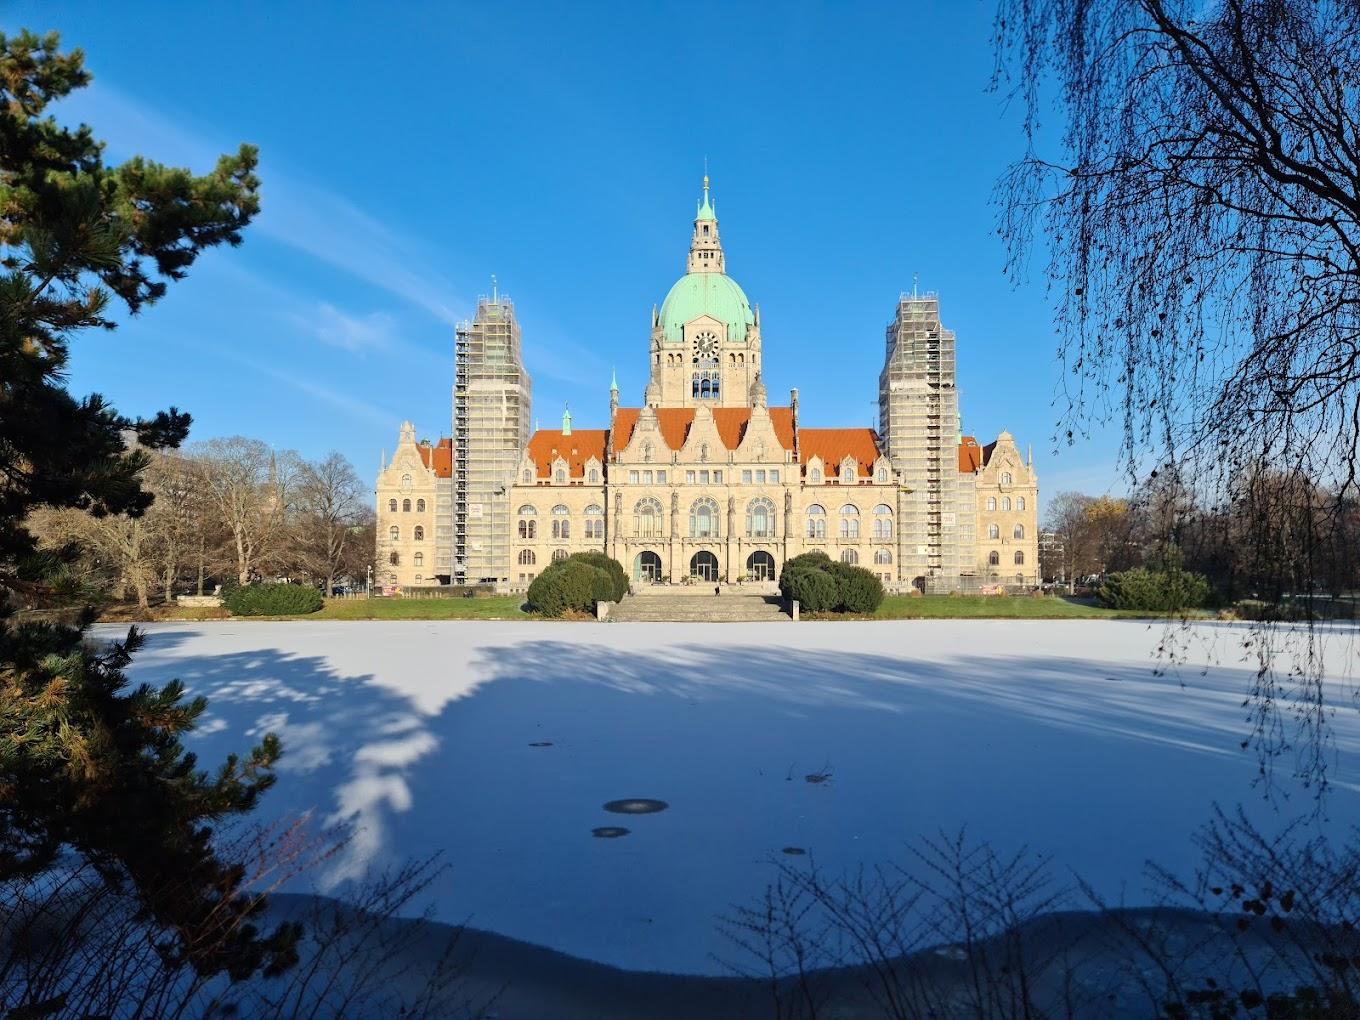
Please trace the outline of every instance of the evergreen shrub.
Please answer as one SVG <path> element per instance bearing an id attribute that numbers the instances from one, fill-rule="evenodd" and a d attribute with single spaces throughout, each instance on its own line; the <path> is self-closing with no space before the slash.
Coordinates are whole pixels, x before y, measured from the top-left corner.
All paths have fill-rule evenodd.
<path id="1" fill-rule="evenodd" d="M 795 557 L 786 562 L 780 576 L 779 585 L 783 597 L 798 600 L 801 610 L 811 612 L 840 612 L 866 614 L 874 612 L 882 602 L 885 594 L 881 581 L 870 571 L 861 567 L 833 561 L 823 552 L 817 551 Z"/>
<path id="2" fill-rule="evenodd" d="M 609 601 L 614 590 L 614 582 L 608 571 L 576 557 L 553 563 L 531 583 L 526 595 L 526 601 L 531 611 L 547 617 L 559 617 L 570 611 L 593 613 L 599 601 Z"/>
<path id="3" fill-rule="evenodd" d="M 284 583 L 254 583 L 243 586 L 237 586 L 224 590 L 223 603 L 233 616 L 275 616 L 309 614 L 320 610 L 324 601 L 321 592 L 313 586 Z"/>
<path id="4" fill-rule="evenodd" d="M 610 580 L 610 592 L 601 601 L 621 601 L 628 592 L 629 580 L 625 569 L 618 561 L 604 553 L 592 551 L 572 554 L 569 559 L 583 562 L 605 571 Z"/>
<path id="5" fill-rule="evenodd" d="M 1202 608 L 1210 604 L 1214 596 L 1213 588 L 1203 575 L 1176 568 L 1158 570 L 1136 568 L 1110 575 L 1097 591 L 1097 596 L 1101 604 L 1109 608 L 1161 612 L 1175 612 L 1180 610 Z"/>

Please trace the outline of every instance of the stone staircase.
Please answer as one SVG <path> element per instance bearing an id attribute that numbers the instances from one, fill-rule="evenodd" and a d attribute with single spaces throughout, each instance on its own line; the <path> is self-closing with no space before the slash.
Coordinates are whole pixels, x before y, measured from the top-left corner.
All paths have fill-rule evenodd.
<path id="1" fill-rule="evenodd" d="M 639 588 L 610 610 L 608 620 L 618 622 L 778 622 L 792 620 L 776 590 L 771 586 L 722 586 L 722 594 L 715 597 L 713 584 L 688 586 L 646 585 Z"/>

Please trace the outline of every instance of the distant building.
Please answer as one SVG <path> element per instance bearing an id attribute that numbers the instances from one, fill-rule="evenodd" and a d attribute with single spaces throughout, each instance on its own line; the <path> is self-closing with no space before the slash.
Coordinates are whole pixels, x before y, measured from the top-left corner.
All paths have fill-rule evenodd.
<path id="1" fill-rule="evenodd" d="M 528 432 L 530 384 L 520 358 L 520 339 L 511 304 L 502 298 L 480 301 L 476 320 L 458 328 L 453 450 L 454 580 L 523 590 L 547 564 L 579 550 L 602 550 L 618 560 L 636 581 L 774 579 L 787 558 L 812 550 L 870 569 L 893 590 L 933 592 L 1038 584 L 1037 476 L 1007 431 L 986 446 L 960 433 L 954 334 L 941 325 L 936 295 L 901 296 L 887 329 L 884 367 L 879 379 L 880 433 L 868 428 L 808 428 L 801 425 L 798 390 L 784 406 L 771 406 L 761 377 L 763 348 L 759 310 L 727 272 L 717 222 L 706 177 L 683 274 L 651 314 L 649 376 L 641 406 L 621 406 L 616 382 L 610 385 L 607 427 L 577 429 L 566 412 L 560 428 Z M 379 492 L 380 535 L 394 512 Z"/>

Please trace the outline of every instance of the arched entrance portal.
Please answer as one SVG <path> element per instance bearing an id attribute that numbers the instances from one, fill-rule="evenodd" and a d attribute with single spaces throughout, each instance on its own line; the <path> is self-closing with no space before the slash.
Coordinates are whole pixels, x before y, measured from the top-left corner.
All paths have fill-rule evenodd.
<path id="1" fill-rule="evenodd" d="M 746 563 L 747 576 L 756 581 L 769 581 L 775 579 L 775 562 L 771 553 L 764 550 L 757 550 L 748 557 Z"/>
<path id="2" fill-rule="evenodd" d="M 643 551 L 636 556 L 634 566 L 634 580 L 650 583 L 658 582 L 662 575 L 662 562 L 659 554 L 653 551 Z"/>
<path id="3" fill-rule="evenodd" d="M 690 574 L 708 582 L 717 582 L 719 575 L 718 561 L 714 552 L 703 550 L 694 555 L 690 562 Z"/>

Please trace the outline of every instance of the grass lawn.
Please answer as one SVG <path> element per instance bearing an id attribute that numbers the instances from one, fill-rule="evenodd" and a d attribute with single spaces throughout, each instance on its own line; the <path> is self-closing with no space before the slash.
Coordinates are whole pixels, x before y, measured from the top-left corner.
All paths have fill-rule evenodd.
<path id="1" fill-rule="evenodd" d="M 474 598 L 399 598 L 395 597 L 375 598 L 327 599 L 321 611 L 304 617 L 289 617 L 291 619 L 354 620 L 446 620 L 469 619 L 521 619 L 530 616 L 522 610 L 523 595 Z"/>
<path id="2" fill-rule="evenodd" d="M 972 618 L 1075 619 L 1146 618 L 1153 614 L 1138 611 L 1109 609 L 1082 601 L 1054 596 L 912 596 L 888 595 L 874 615 L 880 619 Z"/>

